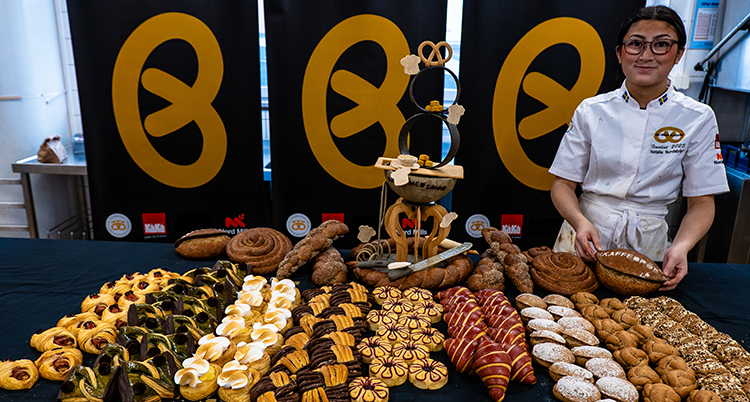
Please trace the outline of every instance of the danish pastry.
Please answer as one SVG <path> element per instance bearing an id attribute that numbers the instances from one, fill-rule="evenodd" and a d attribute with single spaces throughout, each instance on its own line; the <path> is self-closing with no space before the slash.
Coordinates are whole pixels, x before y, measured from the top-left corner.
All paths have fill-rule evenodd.
<path id="1" fill-rule="evenodd" d="M 44 378 L 54 381 L 62 381 L 66 379 L 70 371 L 77 365 L 82 364 L 83 358 L 81 351 L 76 348 L 56 348 L 45 352 L 34 362 L 39 371 L 40 375 Z"/>
<path id="2" fill-rule="evenodd" d="M 0 388 L 11 390 L 29 389 L 35 384 L 39 376 L 39 371 L 32 361 L 27 359 L 13 361 L 13 360 L 0 361 Z"/>
<path id="3" fill-rule="evenodd" d="M 421 359 L 418 359 L 410 365 L 408 377 L 410 382 L 420 389 L 434 390 L 442 388 L 448 382 L 448 369 L 443 363 L 429 358 L 425 358 Z"/>

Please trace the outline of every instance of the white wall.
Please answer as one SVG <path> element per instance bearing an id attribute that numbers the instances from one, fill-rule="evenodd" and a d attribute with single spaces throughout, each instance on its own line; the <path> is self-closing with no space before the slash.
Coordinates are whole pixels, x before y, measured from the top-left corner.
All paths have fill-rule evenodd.
<path id="1" fill-rule="evenodd" d="M 70 145 L 70 135 L 67 113 L 66 96 L 59 96 L 64 89 L 64 83 L 53 0 L 0 0 L 0 96 L 22 96 L 21 100 L 0 101 L 0 178 L 19 178 L 18 174 L 12 172 L 11 163 L 28 156 L 36 154 L 45 137 L 52 134 L 60 134 L 64 144 Z M 32 180 L 40 237 L 45 237 L 48 229 L 74 215 L 76 210 L 73 177 L 32 175 Z M 26 216 L 23 210 L 0 209 L 0 224 L 26 224 Z M 21 201 L 23 197 L 19 186 L 0 186 L 0 201 Z M 0 232 L 1 237 L 29 237 L 27 232 Z"/>

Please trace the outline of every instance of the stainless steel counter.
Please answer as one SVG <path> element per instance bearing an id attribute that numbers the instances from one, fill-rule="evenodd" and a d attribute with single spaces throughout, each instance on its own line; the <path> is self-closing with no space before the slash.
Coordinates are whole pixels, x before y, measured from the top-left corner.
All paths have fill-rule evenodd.
<path id="1" fill-rule="evenodd" d="M 90 222 L 88 218 L 88 207 L 85 182 L 87 177 L 87 166 L 85 154 L 74 154 L 71 148 L 66 148 L 68 158 L 62 163 L 58 164 L 38 162 L 36 154 L 20 160 L 12 164 L 12 171 L 21 175 L 21 183 L 23 188 L 30 238 L 39 238 L 36 214 L 33 198 L 33 191 L 29 174 L 36 174 L 67 175 L 77 176 L 75 182 L 78 201 L 78 212 L 83 222 L 86 232 L 91 233 Z"/>

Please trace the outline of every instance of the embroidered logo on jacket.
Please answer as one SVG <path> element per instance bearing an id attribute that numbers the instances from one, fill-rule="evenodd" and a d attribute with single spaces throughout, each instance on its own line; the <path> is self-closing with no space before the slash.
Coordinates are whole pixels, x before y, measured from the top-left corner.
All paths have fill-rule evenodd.
<path id="1" fill-rule="evenodd" d="M 668 142 L 673 143 L 678 143 L 685 137 L 685 133 L 681 129 L 674 127 L 664 127 L 657 130 L 654 135 L 654 139 L 658 142 L 663 144 Z"/>

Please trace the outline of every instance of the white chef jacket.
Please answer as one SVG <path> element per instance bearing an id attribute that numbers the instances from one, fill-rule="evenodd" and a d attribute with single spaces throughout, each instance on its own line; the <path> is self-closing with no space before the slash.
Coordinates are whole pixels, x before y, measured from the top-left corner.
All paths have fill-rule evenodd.
<path id="1" fill-rule="evenodd" d="M 729 191 L 719 143 L 717 122 L 711 108 L 680 93 L 670 86 L 664 94 L 650 102 L 644 110 L 630 97 L 624 81 L 620 89 L 584 100 L 576 110 L 549 172 L 555 175 L 581 184 L 583 192 L 580 202 L 582 212 L 599 230 L 603 248 L 623 247 L 637 250 L 658 261 L 662 260 L 667 244 L 666 206 L 675 201 L 681 188 L 683 196 L 688 197 L 722 193 Z"/>

